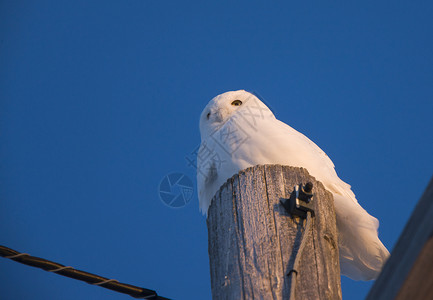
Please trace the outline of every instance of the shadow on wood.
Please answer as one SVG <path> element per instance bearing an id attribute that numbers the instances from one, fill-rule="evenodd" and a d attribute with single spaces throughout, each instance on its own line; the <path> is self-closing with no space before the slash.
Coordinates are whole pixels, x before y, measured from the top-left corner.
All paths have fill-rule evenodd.
<path id="1" fill-rule="evenodd" d="M 207 219 L 212 293 L 213 299 L 289 299 L 290 295 L 291 276 L 288 275 L 293 265 L 305 228 L 304 221 L 296 217 L 292 218 L 284 209 L 280 203 L 280 198 L 289 198 L 295 185 L 304 184 L 310 181 L 314 184 L 314 202 L 315 216 L 312 220 L 311 232 L 305 236 L 307 244 L 301 254 L 295 292 L 295 299 L 341 299 L 341 293 L 337 230 L 333 198 L 329 192 L 304 169 L 278 165 L 266 165 L 249 168 L 236 174 L 223 185 L 212 200 Z"/>

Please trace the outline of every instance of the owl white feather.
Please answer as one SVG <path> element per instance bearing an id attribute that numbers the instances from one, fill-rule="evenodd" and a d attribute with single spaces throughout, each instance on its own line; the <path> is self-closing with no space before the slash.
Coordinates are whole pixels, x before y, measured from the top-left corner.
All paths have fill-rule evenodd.
<path id="1" fill-rule="evenodd" d="M 277 120 L 269 108 L 254 95 L 243 90 L 225 92 L 211 100 L 204 109 L 200 118 L 201 143 L 197 158 L 197 182 L 200 208 L 202 212 L 206 214 L 212 199 L 215 194 L 224 183 L 236 173 L 251 166 L 269 164 L 278 164 L 305 168 L 333 194 L 334 198 L 339 236 L 340 266 L 342 274 L 356 280 L 371 280 L 376 278 L 389 255 L 388 251 L 378 238 L 378 220 L 367 213 L 358 203 L 350 186 L 339 178 L 329 157 L 315 144 L 305 136 L 281 121 Z"/>

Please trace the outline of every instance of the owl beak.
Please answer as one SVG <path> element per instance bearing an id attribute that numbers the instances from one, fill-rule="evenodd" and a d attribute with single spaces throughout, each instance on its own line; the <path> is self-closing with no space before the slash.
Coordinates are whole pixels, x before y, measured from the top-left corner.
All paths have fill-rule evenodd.
<path id="1" fill-rule="evenodd" d="M 221 111 L 217 111 L 215 114 L 215 120 L 218 122 L 222 122 L 224 119 L 223 113 Z"/>

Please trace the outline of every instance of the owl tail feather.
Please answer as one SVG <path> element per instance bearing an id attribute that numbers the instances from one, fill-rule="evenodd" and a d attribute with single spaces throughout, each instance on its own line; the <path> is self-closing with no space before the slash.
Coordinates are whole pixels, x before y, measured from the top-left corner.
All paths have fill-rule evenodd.
<path id="1" fill-rule="evenodd" d="M 379 225 L 378 220 L 370 215 L 356 202 L 338 194 L 334 194 L 334 198 L 337 220 L 337 226 L 339 233 L 340 266 L 341 274 L 349 277 L 355 280 L 372 280 L 376 279 L 380 272 L 389 255 L 388 251 L 379 239 L 377 230 Z"/>

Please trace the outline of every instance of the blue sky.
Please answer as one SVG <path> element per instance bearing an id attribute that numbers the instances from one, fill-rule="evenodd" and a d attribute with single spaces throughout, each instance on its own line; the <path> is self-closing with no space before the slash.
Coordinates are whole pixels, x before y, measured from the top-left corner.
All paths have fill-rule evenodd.
<path id="1" fill-rule="evenodd" d="M 350 184 L 362 206 L 380 220 L 380 238 L 389 249 L 393 248 L 410 214 L 432 175 L 433 51 L 433 3 L 426 1 L 366 1 L 306 2 L 300 3 L 252 1 L 236 2 L 177 1 L 169 2 L 144 0 L 114 1 L 0 1 L 0 244 L 110 278 L 156 290 L 159 294 L 176 299 L 210 299 L 210 281 L 205 217 L 199 213 L 197 195 L 184 208 L 172 209 L 161 203 L 157 187 L 164 176 L 173 172 L 184 173 L 195 182 L 195 170 L 184 160 L 199 145 L 198 116 L 210 98 L 228 90 L 245 89 L 259 93 L 271 107 L 278 118 L 308 136 L 331 157 L 341 178 Z M 0 258 L 0 294 L 7 299 L 128 299 L 122 295 Z M 371 286 L 369 282 L 356 282 L 342 277 L 344 299 L 363 299 Z"/>

